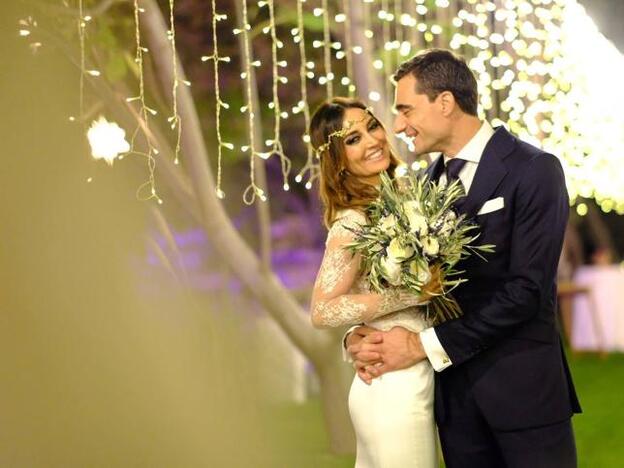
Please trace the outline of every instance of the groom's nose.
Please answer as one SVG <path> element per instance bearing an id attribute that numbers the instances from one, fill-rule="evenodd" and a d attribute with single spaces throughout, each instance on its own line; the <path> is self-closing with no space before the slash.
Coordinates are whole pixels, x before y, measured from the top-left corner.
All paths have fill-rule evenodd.
<path id="1" fill-rule="evenodd" d="M 404 132 L 406 128 L 406 122 L 403 116 L 399 113 L 400 114 L 395 115 L 393 126 L 393 130 L 395 134 L 398 134 Z"/>

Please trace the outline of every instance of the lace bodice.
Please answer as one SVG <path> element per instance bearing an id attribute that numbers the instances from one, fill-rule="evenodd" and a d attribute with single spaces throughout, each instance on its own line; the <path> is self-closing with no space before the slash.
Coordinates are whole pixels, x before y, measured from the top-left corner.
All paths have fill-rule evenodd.
<path id="1" fill-rule="evenodd" d="M 363 322 L 382 330 L 386 330 L 399 325 L 417 332 L 424 328 L 426 324 L 422 314 L 414 307 L 423 302 L 420 296 L 398 288 L 390 288 L 382 293 L 371 292 L 369 282 L 360 269 L 361 256 L 344 249 L 345 245 L 354 239 L 354 234 L 348 228 L 355 228 L 366 222 L 365 214 L 353 209 L 348 209 L 338 213 L 337 219 L 329 230 L 324 257 L 313 290 L 311 310 L 313 324 L 319 327 L 335 327 L 358 324 Z"/>

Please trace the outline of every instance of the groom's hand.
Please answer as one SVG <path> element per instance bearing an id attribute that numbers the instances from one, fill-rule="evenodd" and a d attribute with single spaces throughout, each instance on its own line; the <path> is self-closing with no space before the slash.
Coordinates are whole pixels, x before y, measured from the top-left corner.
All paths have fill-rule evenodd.
<path id="1" fill-rule="evenodd" d="M 370 345 L 367 350 L 372 353 L 378 353 L 381 357 L 381 363 L 367 368 L 367 373 L 374 377 L 378 377 L 385 373 L 409 367 L 427 358 L 425 351 L 420 339 L 420 335 L 401 327 L 395 327 L 387 332 L 383 332 L 381 343 Z"/>

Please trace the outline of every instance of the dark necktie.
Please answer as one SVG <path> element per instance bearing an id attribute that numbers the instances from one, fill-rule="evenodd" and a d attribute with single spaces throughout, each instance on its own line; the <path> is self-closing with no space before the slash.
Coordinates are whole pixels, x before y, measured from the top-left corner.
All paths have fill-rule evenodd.
<path id="1" fill-rule="evenodd" d="M 456 180 L 459 180 L 459 174 L 461 170 L 464 166 L 467 160 L 462 159 L 452 158 L 446 162 L 444 171 L 447 179 L 447 185 L 450 184 Z M 461 185 L 461 179 L 460 182 Z"/>
<path id="2" fill-rule="evenodd" d="M 457 209 L 461 209 L 461 207 L 465 201 L 465 197 L 466 191 L 464 186 L 459 177 L 459 173 L 465 164 L 466 160 L 454 158 L 447 160 L 445 165 L 444 172 L 446 176 L 447 180 L 447 186 L 455 181 L 459 181 L 459 184 L 464 192 L 464 196 L 456 201 L 453 206 Z"/>

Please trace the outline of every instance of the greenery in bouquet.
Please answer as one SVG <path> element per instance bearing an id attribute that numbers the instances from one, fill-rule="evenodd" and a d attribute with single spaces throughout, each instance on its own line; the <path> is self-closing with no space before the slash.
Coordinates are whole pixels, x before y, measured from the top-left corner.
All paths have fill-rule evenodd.
<path id="1" fill-rule="evenodd" d="M 436 324 L 462 315 L 459 306 L 450 293 L 458 285 L 466 281 L 455 267 L 460 260 L 469 256 L 493 251 L 494 245 L 474 245 L 475 240 L 479 237 L 478 226 L 455 212 L 453 206 L 464 194 L 463 186 L 457 181 L 447 185 L 428 179 L 422 171 L 408 171 L 404 174 L 392 180 L 386 172 L 382 173 L 379 197 L 366 208 L 367 223 L 351 230 L 355 233 L 355 240 L 345 247 L 353 253 L 361 254 L 364 271 L 368 276 L 372 289 L 379 292 L 392 287 L 400 287 L 420 295 L 430 298 L 427 308 L 428 313 Z"/>

